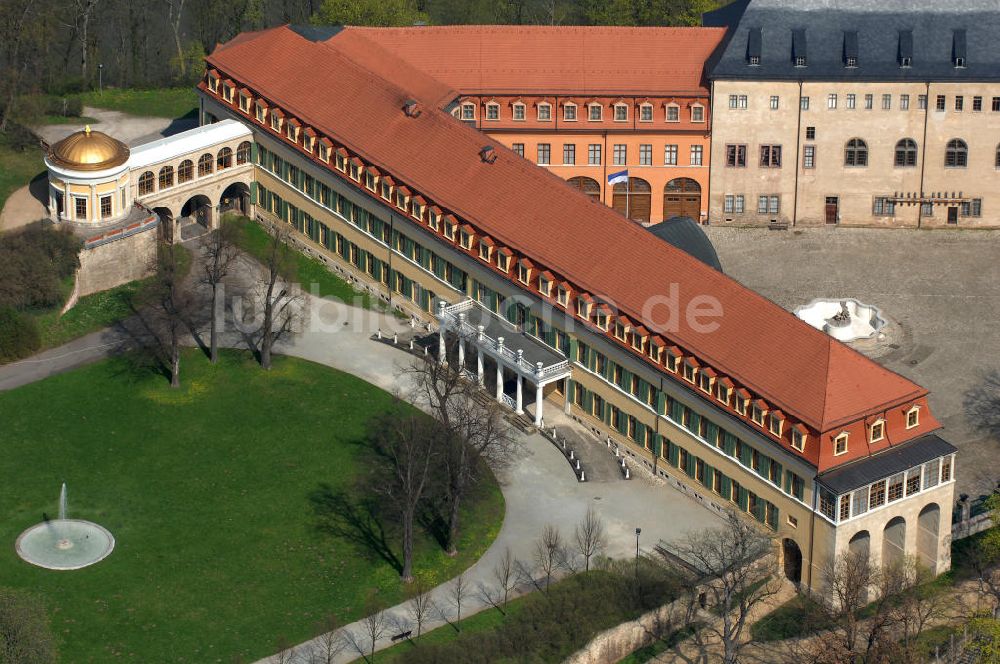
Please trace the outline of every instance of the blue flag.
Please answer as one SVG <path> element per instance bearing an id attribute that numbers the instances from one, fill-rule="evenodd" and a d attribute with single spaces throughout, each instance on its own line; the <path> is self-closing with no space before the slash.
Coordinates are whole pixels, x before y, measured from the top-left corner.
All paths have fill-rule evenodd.
<path id="1" fill-rule="evenodd" d="M 629 178 L 628 171 L 627 169 L 618 172 L 609 174 L 608 177 L 608 184 L 610 185 L 620 183 L 627 183 Z"/>

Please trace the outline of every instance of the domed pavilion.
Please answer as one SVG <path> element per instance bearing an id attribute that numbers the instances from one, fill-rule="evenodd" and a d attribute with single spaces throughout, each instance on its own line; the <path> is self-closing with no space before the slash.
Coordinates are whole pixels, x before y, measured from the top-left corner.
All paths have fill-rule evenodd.
<path id="1" fill-rule="evenodd" d="M 49 209 L 54 222 L 69 222 L 79 228 L 85 228 L 113 224 L 127 216 L 132 207 L 129 167 L 130 148 L 120 141 L 102 132 L 92 130 L 88 125 L 84 130 L 76 132 L 49 147 L 45 160 L 49 181 Z"/>

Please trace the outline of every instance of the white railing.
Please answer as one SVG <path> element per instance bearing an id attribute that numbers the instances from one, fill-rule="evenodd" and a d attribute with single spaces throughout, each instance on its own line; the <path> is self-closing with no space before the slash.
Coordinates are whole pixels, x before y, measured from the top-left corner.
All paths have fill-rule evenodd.
<path id="1" fill-rule="evenodd" d="M 473 341 L 482 348 L 502 359 L 508 364 L 525 374 L 541 379 L 561 377 L 571 372 L 569 360 L 565 359 L 540 369 L 526 359 L 514 349 L 491 337 L 467 320 L 462 314 L 479 307 L 484 315 L 495 315 L 480 307 L 474 300 L 470 299 L 442 308 L 439 316 L 443 325 L 449 330 Z M 511 325 L 511 335 L 520 334 Z"/>
<path id="2" fill-rule="evenodd" d="M 505 393 L 502 396 L 502 400 L 505 405 L 512 410 L 516 410 L 516 400 Z"/>

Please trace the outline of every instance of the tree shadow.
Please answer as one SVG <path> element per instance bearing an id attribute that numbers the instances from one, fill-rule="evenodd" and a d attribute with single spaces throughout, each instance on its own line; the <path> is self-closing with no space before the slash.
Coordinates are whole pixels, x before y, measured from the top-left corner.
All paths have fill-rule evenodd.
<path id="1" fill-rule="evenodd" d="M 963 408 L 966 418 L 978 430 L 989 435 L 994 438 L 1000 439 L 1000 371 L 994 369 L 983 374 L 979 383 L 965 392 L 963 403 Z"/>
<path id="2" fill-rule="evenodd" d="M 327 483 L 320 483 L 317 488 L 309 494 L 308 498 L 317 519 L 315 526 L 318 532 L 333 537 L 346 540 L 356 545 L 373 557 L 385 561 L 398 572 L 402 572 L 402 563 L 391 548 L 386 531 L 379 514 L 377 503 L 369 497 L 356 500 L 342 490 L 336 490 Z"/>
<path id="3" fill-rule="evenodd" d="M 443 550 L 447 551 L 449 546 L 449 539 L 450 531 L 448 523 L 441 510 L 442 505 L 436 503 L 434 504 L 425 504 L 416 516 L 417 523 L 432 537 Z"/>

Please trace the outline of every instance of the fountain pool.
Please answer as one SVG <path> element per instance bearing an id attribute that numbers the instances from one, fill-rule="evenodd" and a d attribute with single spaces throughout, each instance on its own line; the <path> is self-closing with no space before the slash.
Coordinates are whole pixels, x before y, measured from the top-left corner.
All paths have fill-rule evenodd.
<path id="1" fill-rule="evenodd" d="M 113 551 L 115 544 L 114 538 L 108 530 L 98 524 L 83 520 L 68 519 L 66 515 L 66 486 L 64 483 L 60 494 L 59 511 L 59 518 L 54 520 L 46 520 L 27 529 L 16 539 L 15 548 L 19 556 L 27 562 L 44 568 L 58 570 L 75 570 L 94 564 L 104 559 Z"/>
<path id="2" fill-rule="evenodd" d="M 865 304 L 854 299 L 815 299 L 810 304 L 796 308 L 794 313 L 799 319 L 841 341 L 845 342 L 872 338 L 882 330 L 886 323 L 877 307 Z"/>

